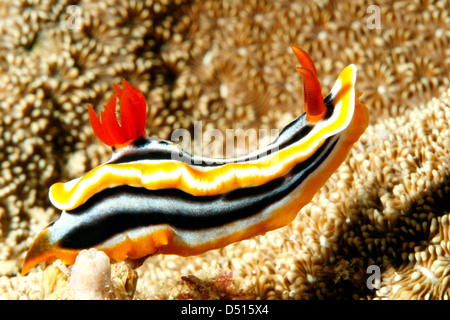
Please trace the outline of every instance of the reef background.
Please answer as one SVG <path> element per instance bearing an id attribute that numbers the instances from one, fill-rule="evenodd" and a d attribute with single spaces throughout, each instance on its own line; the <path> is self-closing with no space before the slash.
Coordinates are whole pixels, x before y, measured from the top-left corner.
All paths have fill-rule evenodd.
<path id="1" fill-rule="evenodd" d="M 449 299 L 450 293 L 450 5 L 448 1 L 245 1 L 238 0 L 226 1 L 132 1 L 0 0 L 0 299 L 39 299 L 42 270 L 36 267 L 25 277 L 19 276 L 24 255 L 39 231 L 60 215 L 48 200 L 48 188 L 55 182 L 76 178 L 109 158 L 110 150 L 95 137 L 90 127 L 86 105 L 91 103 L 99 111 L 112 94 L 112 83 L 126 79 L 145 94 L 149 107 L 147 129 L 151 135 L 167 139 L 175 128 L 194 129 L 194 121 L 202 121 L 204 129 L 280 129 L 303 111 L 302 80 L 295 68 L 298 63 L 289 46 L 293 44 L 306 50 L 315 62 L 325 96 L 342 69 L 353 62 L 358 68 L 357 89 L 363 92 L 360 100 L 370 108 L 371 124 L 342 166 L 288 227 L 196 257 L 154 256 L 140 268 L 136 298 L 157 298 L 163 286 L 190 274 L 211 276 L 231 271 L 235 283 L 251 298 L 274 299 Z M 377 265 L 382 273 L 380 289 L 368 289 L 369 265 Z M 79 11 L 67 12 L 70 5 L 78 6 Z M 371 28 L 378 20 L 380 29 Z"/>

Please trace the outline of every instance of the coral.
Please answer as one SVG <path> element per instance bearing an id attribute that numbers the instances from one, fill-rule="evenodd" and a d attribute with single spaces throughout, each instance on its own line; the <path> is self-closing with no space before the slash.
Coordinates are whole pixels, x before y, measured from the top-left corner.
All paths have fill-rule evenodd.
<path id="1" fill-rule="evenodd" d="M 125 263 L 115 263 L 111 264 L 109 258 L 104 252 L 91 248 L 92 249 L 80 251 L 73 266 L 68 267 L 59 260 L 56 260 L 48 264 L 42 274 L 40 289 L 40 299 L 52 300 L 55 299 L 78 300 L 127 300 L 132 299 L 135 293 L 138 277 L 137 272 Z"/>
<path id="2" fill-rule="evenodd" d="M 36 268 L 25 277 L 18 276 L 24 255 L 39 231 L 60 214 L 50 204 L 47 193 L 51 183 L 73 179 L 108 159 L 110 150 L 96 139 L 90 127 L 86 104 L 101 107 L 112 94 L 111 85 L 125 79 L 143 92 L 149 107 L 147 131 L 153 136 L 167 139 L 176 128 L 194 129 L 194 121 L 202 121 L 203 127 L 220 129 L 281 128 L 302 111 L 301 77 L 295 70 L 297 62 L 289 47 L 292 43 L 305 49 L 316 63 L 323 94 L 327 94 L 340 71 L 351 62 L 358 66 L 357 88 L 364 93 L 360 98 L 371 110 L 371 124 L 346 161 L 291 225 L 280 230 L 195 257 L 153 256 L 139 270 L 140 275 L 134 298 L 145 299 L 162 283 L 196 274 L 195 282 L 204 284 L 211 276 L 199 276 L 203 270 L 209 275 L 231 270 L 233 279 L 250 298 L 275 299 L 380 299 L 449 299 L 449 252 L 450 96 L 450 27 L 449 1 L 377 1 L 381 19 L 380 29 L 367 28 L 367 4 L 362 1 L 186 1 L 182 0 L 136 1 L 121 0 L 91 1 L 50 0 L 44 1 L 22 0 L 0 2 L 0 297 L 8 299 L 41 299 L 41 284 L 47 284 L 43 294 L 48 298 L 62 298 L 68 287 L 67 278 L 69 271 L 55 261 L 45 271 Z M 132 292 L 134 277 L 126 267 L 112 264 L 112 284 L 117 279 L 126 292 Z M 372 290 L 366 287 L 367 267 L 375 264 L 381 269 L 381 288 Z M 80 29 L 69 29 L 67 23 L 73 14 L 66 9 L 73 4 L 80 7 Z M 115 267 L 122 270 L 115 278 Z"/>
<path id="3" fill-rule="evenodd" d="M 160 288 L 151 298 L 161 300 L 173 299 L 178 300 L 221 300 L 244 299 L 250 294 L 243 292 L 233 280 L 232 273 L 225 271 L 212 278 L 202 274 L 201 277 L 193 275 L 181 276 L 181 280 L 174 283 L 166 284 L 165 287 Z"/>
<path id="4" fill-rule="evenodd" d="M 69 282 L 69 293 L 75 300 L 97 300 L 110 299 L 115 294 L 111 289 L 111 272 L 110 261 L 107 255 L 101 251 L 97 251 L 94 249 L 90 249 L 88 250 L 83 250 L 79 253 L 73 266 L 71 272 L 68 282 Z"/>

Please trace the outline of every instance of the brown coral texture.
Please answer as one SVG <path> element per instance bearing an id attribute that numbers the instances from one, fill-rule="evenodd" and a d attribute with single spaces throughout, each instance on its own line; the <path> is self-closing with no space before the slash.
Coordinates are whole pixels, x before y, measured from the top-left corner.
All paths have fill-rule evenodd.
<path id="1" fill-rule="evenodd" d="M 450 299 L 450 8 L 447 1 L 377 1 L 370 9 L 365 1 L 162 0 L 156 1 L 113 0 L 97 1 L 44 0 L 20 0 L 0 2 L 0 299 L 40 299 L 43 270 L 36 268 L 25 277 L 19 276 L 24 255 L 39 231 L 61 214 L 50 204 L 47 192 L 52 183 L 76 178 L 109 158 L 110 150 L 95 138 L 89 124 L 86 103 L 100 108 L 111 95 L 111 84 L 125 79 L 143 91 L 149 105 L 147 130 L 151 136 L 168 139 L 176 128 L 194 129 L 194 123 L 200 120 L 204 129 L 280 129 L 303 111 L 302 79 L 295 69 L 297 62 L 288 45 L 293 44 L 306 50 L 315 62 L 326 95 L 340 71 L 353 62 L 358 68 L 357 89 L 364 93 L 359 99 L 368 106 L 371 114 L 371 124 L 344 163 L 288 227 L 195 257 L 154 256 L 138 269 L 139 279 L 134 299 L 149 299 L 161 297 L 162 284 L 183 282 L 182 297 L 202 298 L 190 286 L 212 289 L 211 279 L 227 279 L 233 283 L 234 297 L 270 299 Z M 63 298 L 65 293 L 54 290 L 51 298 Z M 55 272 L 52 279 L 65 278 Z"/>

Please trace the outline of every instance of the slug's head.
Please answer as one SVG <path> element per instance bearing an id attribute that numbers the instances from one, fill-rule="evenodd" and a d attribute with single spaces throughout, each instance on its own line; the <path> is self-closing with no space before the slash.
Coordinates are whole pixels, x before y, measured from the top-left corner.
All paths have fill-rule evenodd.
<path id="1" fill-rule="evenodd" d="M 123 90 L 115 84 L 113 84 L 115 93 L 110 99 L 108 103 L 104 108 L 99 119 L 92 107 L 88 105 L 90 121 L 94 132 L 99 139 L 106 144 L 116 149 L 128 145 L 137 139 L 146 135 L 145 130 L 147 114 L 145 97 L 138 89 L 130 84 L 126 80 L 122 80 Z M 120 104 L 120 124 L 116 115 L 116 97 L 118 97 Z"/>
<path id="2" fill-rule="evenodd" d="M 310 56 L 302 49 L 291 45 L 291 47 L 302 66 L 296 69 L 302 74 L 304 87 L 304 107 L 307 121 L 326 128 L 330 135 L 348 128 L 349 136 L 358 137 L 362 134 L 367 127 L 369 122 L 369 112 L 367 107 L 359 102 L 359 98 L 362 93 L 355 90 L 356 77 L 357 67 L 352 64 L 346 67 L 340 74 L 329 95 L 324 99 L 321 92 L 321 87 L 318 78 L 315 66 Z M 351 141 L 358 138 L 348 138 Z"/>

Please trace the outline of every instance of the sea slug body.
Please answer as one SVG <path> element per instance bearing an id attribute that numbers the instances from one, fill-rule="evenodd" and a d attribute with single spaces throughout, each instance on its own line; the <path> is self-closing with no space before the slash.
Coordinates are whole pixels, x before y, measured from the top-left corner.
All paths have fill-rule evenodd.
<path id="1" fill-rule="evenodd" d="M 368 108 L 359 102 L 360 93 L 355 90 L 356 66 L 351 64 L 342 71 L 328 96 L 323 99 L 316 69 L 310 57 L 302 49 L 291 46 L 302 67 L 297 68 L 303 77 L 305 102 L 305 112 L 285 127 L 275 141 L 262 149 L 238 158 L 214 159 L 192 155 L 173 142 L 149 137 L 145 134 L 146 117 L 146 103 L 143 94 L 136 88 L 124 80 L 122 89 L 114 84 L 115 93 L 106 106 L 99 119 L 90 105 L 89 113 L 93 130 L 99 139 L 114 149 L 110 160 L 73 181 L 53 184 L 49 192 L 50 201 L 62 211 L 61 217 L 41 231 L 25 257 L 22 273 L 26 274 L 35 265 L 52 258 L 58 258 L 69 264 L 73 264 L 78 253 L 84 249 L 93 248 L 103 251 L 111 260 L 138 259 L 156 253 L 186 256 L 198 254 L 277 229 L 290 223 L 346 158 L 351 148 L 369 125 Z M 120 101 L 120 123 L 115 112 L 117 97 Z"/>

